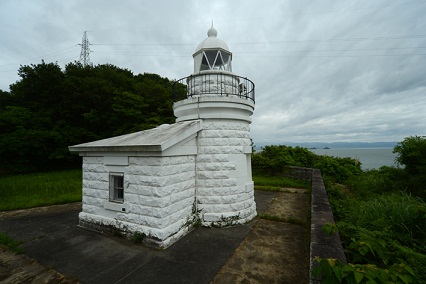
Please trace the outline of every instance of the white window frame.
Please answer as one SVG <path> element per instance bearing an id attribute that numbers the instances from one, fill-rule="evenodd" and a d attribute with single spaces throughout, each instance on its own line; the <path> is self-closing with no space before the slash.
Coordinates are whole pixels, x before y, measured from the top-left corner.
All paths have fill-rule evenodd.
<path id="1" fill-rule="evenodd" d="M 119 203 L 123 203 L 124 201 L 124 173 L 122 172 L 110 172 L 109 175 L 109 201 L 112 202 Z"/>

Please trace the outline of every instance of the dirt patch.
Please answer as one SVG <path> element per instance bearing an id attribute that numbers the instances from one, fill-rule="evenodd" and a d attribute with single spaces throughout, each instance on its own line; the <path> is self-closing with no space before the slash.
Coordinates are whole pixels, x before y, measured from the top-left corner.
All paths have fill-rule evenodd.
<path id="1" fill-rule="evenodd" d="M 41 265 L 36 261 L 24 255 L 18 255 L 9 251 L 1 246 L 0 249 L 0 253 L 2 256 L 0 258 L 0 283 L 42 283 L 53 284 L 78 283 L 78 279 L 71 278 L 61 274 L 54 270 L 46 266 Z"/>
<path id="2" fill-rule="evenodd" d="M 310 198 L 308 191 L 298 190 L 299 191 L 285 192 L 279 192 L 273 200 L 265 213 L 285 218 L 293 217 L 303 222 L 307 222 L 310 210 L 309 202 Z"/>
<path id="3" fill-rule="evenodd" d="M 292 224 L 281 222 L 259 219 L 250 233 L 235 251 L 231 257 L 215 277 L 212 283 L 308 283 L 309 279 L 309 223 L 301 224 Z M 273 215 L 285 218 L 291 217 L 306 221 L 308 217 L 309 203 L 309 195 L 302 191 L 299 190 L 291 192 L 279 192 L 274 199 L 268 208 L 265 213 L 269 215 Z"/>

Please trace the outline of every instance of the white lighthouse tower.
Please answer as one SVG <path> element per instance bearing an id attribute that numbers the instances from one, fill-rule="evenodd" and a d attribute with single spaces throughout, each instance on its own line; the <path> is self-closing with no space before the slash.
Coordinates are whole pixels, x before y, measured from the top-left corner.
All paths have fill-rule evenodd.
<path id="1" fill-rule="evenodd" d="M 187 88 L 187 98 L 175 103 L 173 107 L 177 122 L 196 120 L 202 121 L 202 126 L 196 138 L 197 152 L 195 164 L 196 208 L 203 226 L 222 226 L 240 224 L 250 221 L 256 216 L 256 205 L 254 199 L 254 185 L 252 180 L 251 163 L 252 144 L 250 137 L 250 125 L 255 103 L 254 84 L 249 79 L 232 74 L 232 55 L 226 43 L 217 37 L 217 31 L 212 26 L 208 31 L 208 37 L 200 43 L 193 54 L 194 62 L 194 74 L 175 82 L 174 90 L 177 84 L 184 84 Z"/>

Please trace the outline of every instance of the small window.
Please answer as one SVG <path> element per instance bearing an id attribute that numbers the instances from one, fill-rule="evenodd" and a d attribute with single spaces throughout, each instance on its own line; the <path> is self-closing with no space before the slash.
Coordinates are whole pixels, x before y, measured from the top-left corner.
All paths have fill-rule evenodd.
<path id="1" fill-rule="evenodd" d="M 124 173 L 111 172 L 109 177 L 110 187 L 110 201 L 123 203 L 124 199 Z"/>

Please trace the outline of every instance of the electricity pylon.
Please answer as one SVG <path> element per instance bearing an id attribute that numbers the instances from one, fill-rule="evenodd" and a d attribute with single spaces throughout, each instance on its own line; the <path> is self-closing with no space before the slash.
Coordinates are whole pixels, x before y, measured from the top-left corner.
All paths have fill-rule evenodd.
<path id="1" fill-rule="evenodd" d="M 85 30 L 84 32 L 81 45 L 80 43 L 81 48 L 80 59 L 80 63 L 82 63 L 83 67 L 93 64 L 90 61 L 90 53 L 91 51 L 89 45 L 90 47 L 90 43 L 87 36 L 87 32 Z"/>

